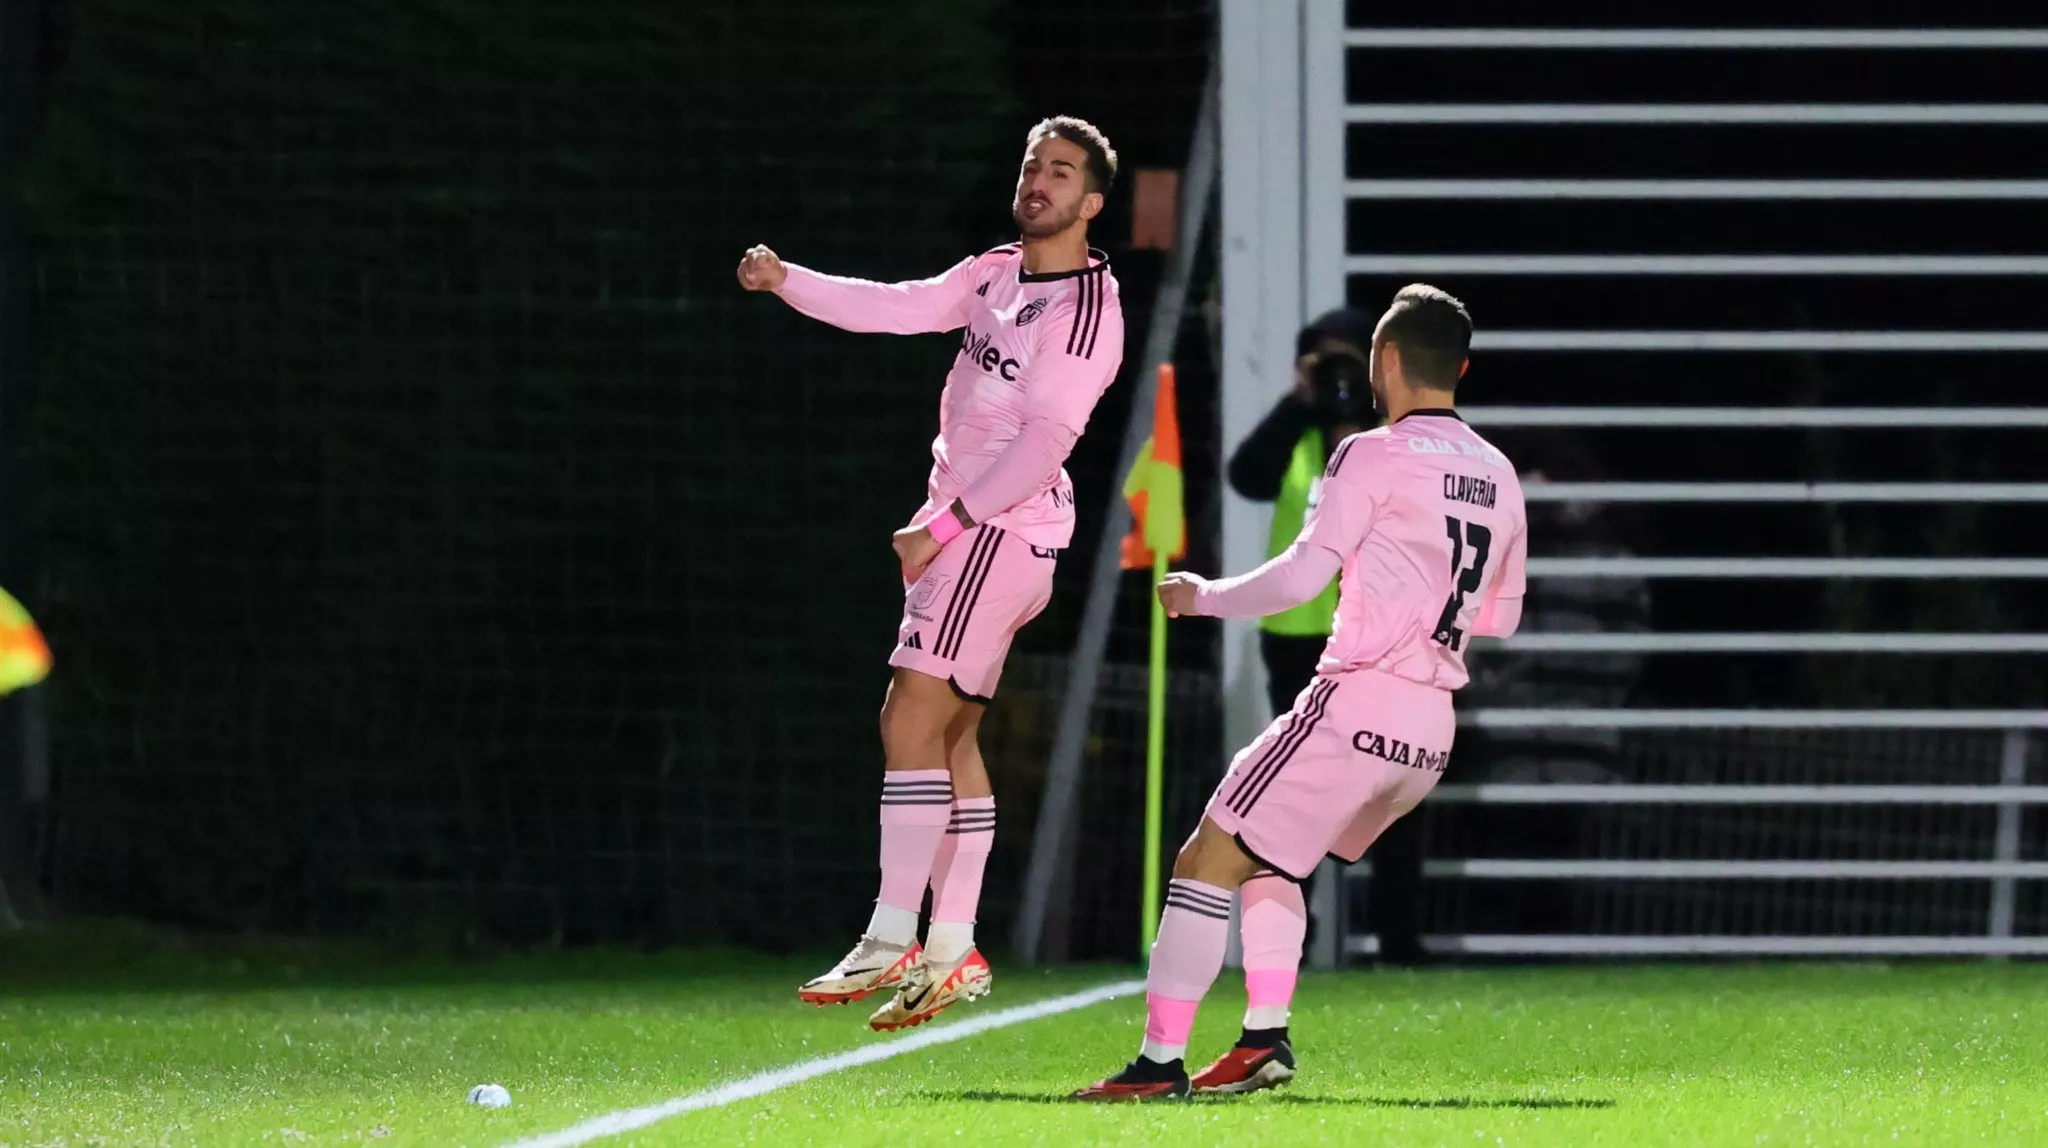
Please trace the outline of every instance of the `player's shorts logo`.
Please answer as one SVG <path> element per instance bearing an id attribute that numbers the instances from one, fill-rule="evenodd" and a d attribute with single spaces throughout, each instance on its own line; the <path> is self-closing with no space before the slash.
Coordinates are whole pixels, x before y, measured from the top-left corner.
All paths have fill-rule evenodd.
<path id="1" fill-rule="evenodd" d="M 1021 327 L 1027 325 L 1036 320 L 1041 315 L 1048 305 L 1048 300 L 1044 298 L 1038 298 L 1026 305 L 1019 313 L 1016 319 L 1016 326 Z"/>
<path id="2" fill-rule="evenodd" d="M 937 597 L 950 579 L 951 574 L 935 571 L 928 574 L 913 587 L 909 602 L 910 607 L 914 612 L 923 613 L 929 611 Z"/>
<path id="3" fill-rule="evenodd" d="M 1450 751 L 1434 751 L 1368 730 L 1361 730 L 1354 734 L 1352 744 L 1355 751 L 1385 760 L 1392 764 L 1407 766 L 1429 772 L 1441 773 L 1446 769 Z"/>

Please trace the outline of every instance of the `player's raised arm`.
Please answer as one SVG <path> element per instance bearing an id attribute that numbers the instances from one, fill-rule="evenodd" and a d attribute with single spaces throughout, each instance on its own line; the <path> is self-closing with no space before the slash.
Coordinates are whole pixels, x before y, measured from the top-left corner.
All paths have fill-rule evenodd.
<path id="1" fill-rule="evenodd" d="M 781 260 L 770 248 L 758 245 L 747 251 L 738 268 L 738 279 L 744 290 L 772 292 L 800 313 L 849 331 L 864 333 L 918 334 L 953 330 L 965 325 L 965 302 L 974 288 L 971 273 L 975 258 L 965 259 L 937 277 L 921 280 L 890 283 L 827 275 Z"/>
<path id="2" fill-rule="evenodd" d="M 1382 500 L 1367 457 L 1353 457 L 1355 452 L 1371 450 L 1363 436 L 1354 436 L 1340 445 L 1327 466 L 1320 503 L 1311 511 L 1299 536 L 1289 548 L 1252 572 L 1214 582 L 1192 574 L 1176 573 L 1161 582 L 1160 599 L 1170 613 L 1228 617 L 1262 617 L 1297 607 L 1322 593 L 1341 570 L 1345 560 L 1364 540 L 1378 513 Z"/>
<path id="3" fill-rule="evenodd" d="M 1171 615 L 1192 614 L 1219 617 L 1262 617 L 1297 607 L 1321 594 L 1342 569 L 1342 559 L 1330 550 L 1298 540 L 1286 550 L 1248 574 L 1213 581 L 1188 573 L 1172 573 L 1159 584 L 1161 601 Z"/>

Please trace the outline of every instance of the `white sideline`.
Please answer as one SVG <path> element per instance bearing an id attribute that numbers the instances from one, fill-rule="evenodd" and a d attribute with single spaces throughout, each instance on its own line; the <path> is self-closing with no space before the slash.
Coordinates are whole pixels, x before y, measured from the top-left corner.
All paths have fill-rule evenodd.
<path id="1" fill-rule="evenodd" d="M 1144 990 L 1144 980 L 1130 980 L 985 1015 L 974 1019 L 917 1032 L 909 1036 L 779 1068 L 655 1104 L 608 1113 L 558 1131 L 512 1142 L 505 1148 L 570 1148 L 652 1125 L 670 1117 L 747 1100 L 822 1076 L 1022 1023 L 1064 1013 Z"/>

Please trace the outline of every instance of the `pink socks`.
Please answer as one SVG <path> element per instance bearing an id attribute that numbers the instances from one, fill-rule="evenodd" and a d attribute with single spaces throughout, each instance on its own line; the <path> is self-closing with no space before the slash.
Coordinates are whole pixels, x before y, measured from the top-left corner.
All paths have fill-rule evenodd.
<path id="1" fill-rule="evenodd" d="M 885 772 L 880 805 L 881 839 L 881 880 L 876 918 L 893 934 L 901 934 L 901 922 L 907 917 L 909 936 L 874 934 L 879 941 L 906 946 L 915 941 L 915 927 L 926 884 L 932 878 L 934 859 L 945 836 L 952 805 L 950 773 L 941 769 Z M 897 912 L 884 915 L 879 910 L 883 905 Z"/>
<path id="2" fill-rule="evenodd" d="M 1194 881 L 1175 879 L 1169 885 L 1157 939 L 1152 951 L 1147 984 L 1148 1021 L 1142 1055 L 1161 1064 L 1183 1058 L 1200 999 L 1206 994 L 1221 969 L 1228 938 L 1231 891 Z"/>
<path id="3" fill-rule="evenodd" d="M 1241 933 L 1248 1005 L 1243 1026 L 1248 1030 L 1286 1028 L 1306 936 L 1307 913 L 1302 886 L 1277 874 L 1260 874 L 1241 887 L 1242 904 Z"/>
<path id="4" fill-rule="evenodd" d="M 927 939 L 927 954 L 933 962 L 943 965 L 960 960 L 973 946 L 973 932 L 986 864 L 995 839 L 995 799 L 988 796 L 956 799 L 951 806 L 951 817 L 933 863 L 930 881 L 932 892 L 932 922 Z"/>

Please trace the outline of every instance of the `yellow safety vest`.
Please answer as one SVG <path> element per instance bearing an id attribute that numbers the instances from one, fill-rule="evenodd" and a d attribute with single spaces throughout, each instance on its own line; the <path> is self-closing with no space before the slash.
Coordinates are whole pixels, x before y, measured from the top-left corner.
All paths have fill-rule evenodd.
<path id="1" fill-rule="evenodd" d="M 1312 507 L 1319 499 L 1327 457 L 1322 430 L 1310 427 L 1296 445 L 1275 502 L 1269 545 L 1269 558 L 1281 553 L 1296 540 Z M 1339 580 L 1334 580 L 1320 595 L 1297 607 L 1262 619 L 1261 628 L 1269 633 L 1290 636 L 1329 636 L 1338 602 Z"/>

